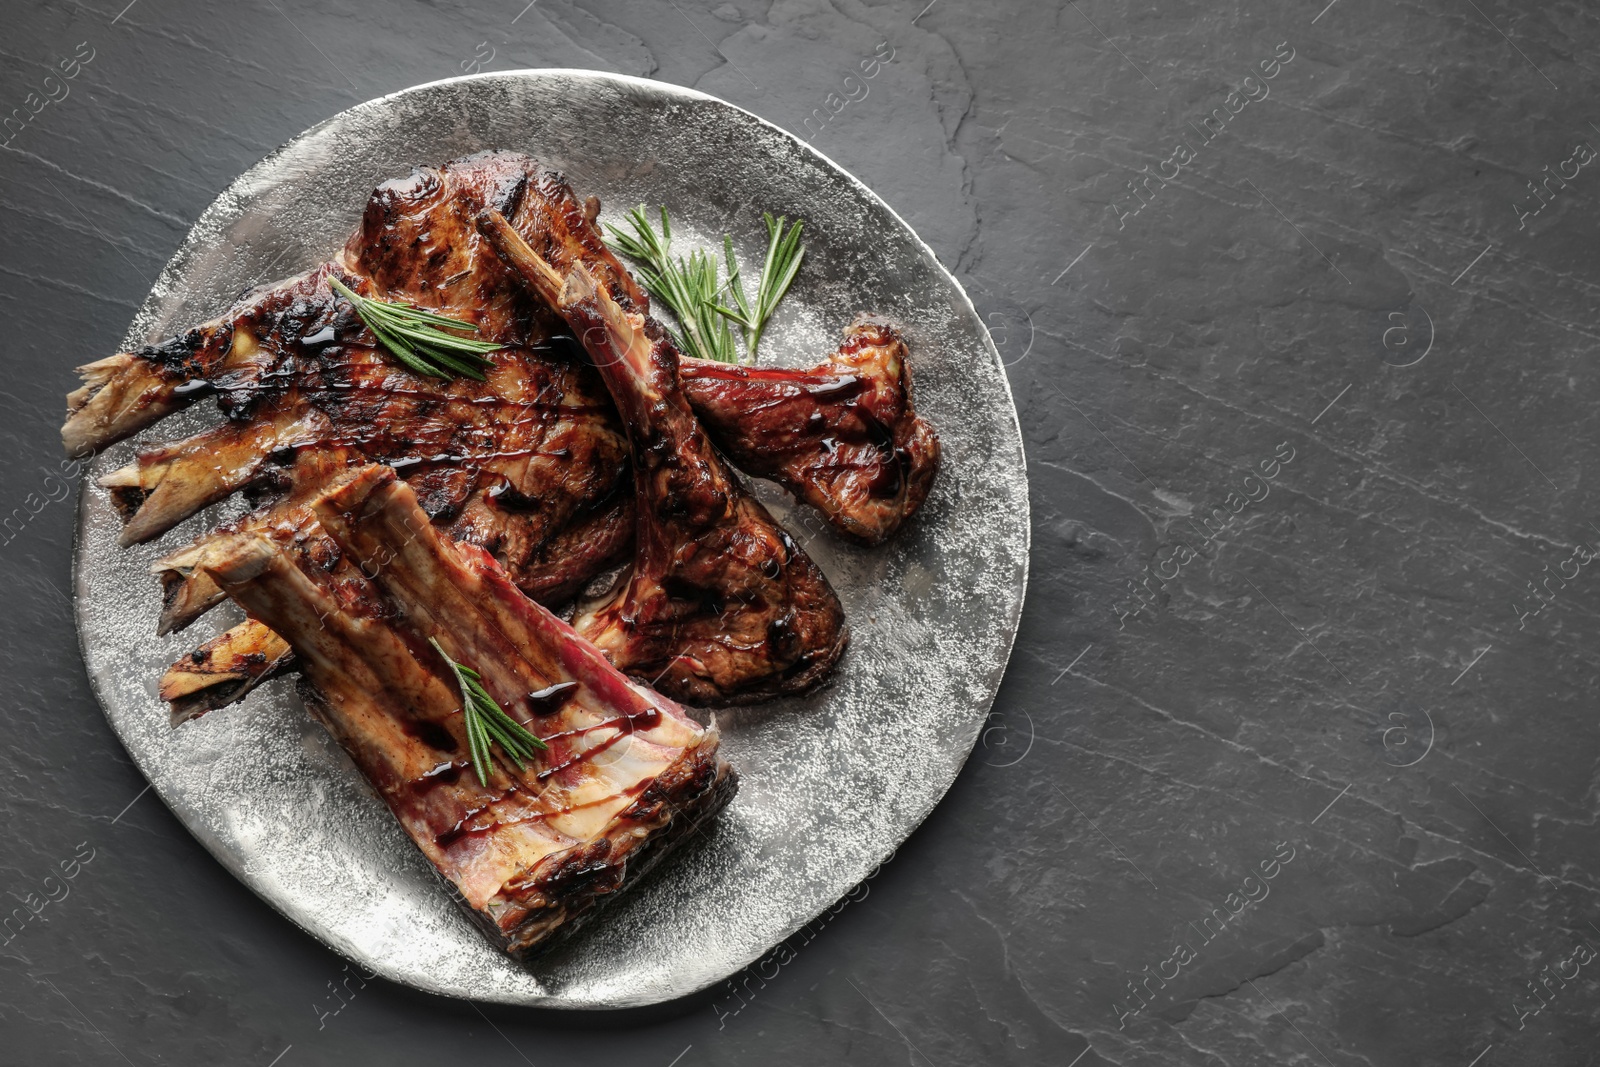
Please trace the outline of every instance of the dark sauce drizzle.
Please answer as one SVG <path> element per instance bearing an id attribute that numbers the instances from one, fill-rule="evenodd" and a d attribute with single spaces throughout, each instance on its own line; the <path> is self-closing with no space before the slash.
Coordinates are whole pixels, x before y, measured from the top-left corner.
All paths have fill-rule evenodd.
<path id="1" fill-rule="evenodd" d="M 543 736 L 546 742 L 581 736 L 595 730 L 618 729 L 613 736 L 557 765 L 538 772 L 534 777 L 539 783 L 601 754 L 636 730 L 649 730 L 660 722 L 660 711 L 653 707 L 641 712 L 619 715 L 587 726 Z M 539 813 L 508 823 L 496 821 L 480 826 L 471 825 L 474 819 L 492 806 L 493 800 L 471 810 L 451 828 L 436 835 L 435 842 L 442 849 L 447 849 L 465 837 L 479 837 L 507 825 L 543 820 L 569 813 L 587 805 L 572 805 Z M 447 781 L 453 783 L 461 778 L 461 766 L 454 763 L 444 763 L 411 785 L 415 792 L 424 793 Z M 558 690 L 558 698 L 565 702 L 578 685 L 574 682 L 559 683 L 530 695 L 530 699 L 540 693 Z M 649 779 L 627 787 L 620 795 L 634 796 L 649 785 Z M 523 791 L 513 784 L 504 795 L 508 796 Z M 607 797 L 589 803 L 603 803 Z"/>

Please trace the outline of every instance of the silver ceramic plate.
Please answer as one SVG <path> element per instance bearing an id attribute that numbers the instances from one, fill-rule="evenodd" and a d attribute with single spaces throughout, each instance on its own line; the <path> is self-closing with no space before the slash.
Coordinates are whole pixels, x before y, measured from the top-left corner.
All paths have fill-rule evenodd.
<path id="1" fill-rule="evenodd" d="M 916 403 L 943 438 L 944 466 L 921 515 L 887 547 L 869 551 L 840 543 L 813 514 L 766 486 L 757 490 L 828 574 L 843 599 L 855 638 L 832 684 L 816 694 L 719 715 L 726 754 L 741 772 L 741 792 L 710 833 L 697 836 L 577 935 L 525 968 L 494 951 L 447 897 L 431 869 L 341 751 L 307 718 L 288 681 L 270 683 L 237 706 L 173 730 L 154 683 L 166 664 L 240 617 L 227 605 L 182 634 L 155 638 L 159 599 L 149 563 L 243 506 L 218 505 L 148 546 L 117 548 L 118 518 L 94 478 L 129 461 L 138 445 L 191 432 L 219 418 L 205 403 L 97 456 L 82 495 L 76 565 L 77 614 L 88 671 L 110 722 L 164 801 L 223 865 L 291 920 L 341 954 L 392 980 L 444 995 L 527 1005 L 604 1009 L 658 1002 L 700 990 L 740 970 L 845 894 L 917 827 L 951 784 L 976 740 L 1008 658 L 1024 595 L 1029 531 L 1027 485 L 1017 421 L 996 350 L 961 288 L 892 209 L 835 164 L 773 125 L 711 96 L 654 82 L 594 72 L 542 70 L 490 74 L 424 85 L 351 108 L 298 137 L 237 179 L 200 218 L 128 329 L 127 349 L 216 316 L 246 288 L 311 268 L 341 245 L 375 183 L 487 147 L 519 150 L 566 170 L 580 195 L 600 195 L 608 222 L 636 203 L 670 206 L 681 251 L 732 232 L 745 263 L 759 262 L 763 209 L 806 219 L 807 261 L 763 347 L 763 362 L 808 366 L 833 349 L 854 312 L 869 308 L 902 321 L 912 352 Z"/>

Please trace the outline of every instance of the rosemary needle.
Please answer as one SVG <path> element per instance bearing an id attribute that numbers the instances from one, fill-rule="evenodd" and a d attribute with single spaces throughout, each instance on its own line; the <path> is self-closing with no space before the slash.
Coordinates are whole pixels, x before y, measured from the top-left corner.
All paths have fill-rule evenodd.
<path id="1" fill-rule="evenodd" d="M 420 375 L 447 379 L 458 376 L 484 381 L 483 369 L 494 365 L 484 354 L 501 349 L 504 345 L 461 334 L 476 334 L 478 329 L 475 324 L 429 312 L 411 305 L 358 295 L 336 277 L 328 276 L 329 285 L 350 301 L 360 319 L 391 354 L 410 370 Z"/>
<path id="2" fill-rule="evenodd" d="M 498 744 L 519 771 L 524 769 L 523 760 L 531 759 L 535 751 L 548 749 L 546 743 L 506 713 L 482 685 L 480 675 L 472 668 L 454 661 L 444 650 L 436 638 L 430 637 L 429 642 L 445 661 L 455 678 L 461 694 L 463 719 L 469 746 L 469 755 L 480 784 L 487 786 L 492 763 L 491 744 Z"/>
<path id="3" fill-rule="evenodd" d="M 761 336 L 776 307 L 794 281 L 805 253 L 800 241 L 803 223 L 797 220 L 791 227 L 785 217 L 763 216 L 768 230 L 768 249 L 753 302 L 746 294 L 730 237 L 723 235 L 723 281 L 719 282 L 716 256 L 699 250 L 686 257 L 672 255 L 670 218 L 665 207 L 660 208 L 660 230 L 658 234 L 642 205 L 626 214 L 632 233 L 611 226 L 610 241 L 621 252 L 640 264 L 638 274 L 646 289 L 669 308 L 683 328 L 672 334 L 682 352 L 693 357 L 731 363 L 739 360 L 729 321 L 740 325 L 748 361 L 755 362 Z M 725 288 L 731 295 L 733 308 L 721 303 Z"/>
<path id="4" fill-rule="evenodd" d="M 669 308 L 683 328 L 672 332 L 675 343 L 686 354 L 696 358 L 730 362 L 738 361 L 733 337 L 723 316 L 715 310 L 719 289 L 717 259 L 700 250 L 686 257 L 672 257 L 670 220 L 664 206 L 660 210 L 661 229 L 658 235 L 641 204 L 627 215 L 633 234 L 611 227 L 611 239 L 618 249 L 641 264 L 638 273 L 646 289 Z"/>
<path id="5" fill-rule="evenodd" d="M 728 275 L 728 286 L 737 308 L 733 309 L 718 305 L 715 310 L 742 326 L 750 360 L 754 362 L 759 342 L 769 319 L 795 279 L 804 256 L 804 247 L 799 243 L 804 222 L 798 219 L 786 231 L 787 217 L 763 213 L 768 235 L 768 247 L 754 303 L 747 299 L 734 256 L 731 237 L 724 236 L 724 253 Z"/>

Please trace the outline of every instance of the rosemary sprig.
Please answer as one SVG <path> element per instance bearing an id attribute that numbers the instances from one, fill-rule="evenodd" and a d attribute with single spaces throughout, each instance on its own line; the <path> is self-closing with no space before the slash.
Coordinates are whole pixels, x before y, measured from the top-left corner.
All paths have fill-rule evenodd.
<path id="1" fill-rule="evenodd" d="M 745 292 L 731 237 L 723 236 L 724 280 L 719 283 L 716 256 L 700 250 L 685 257 L 671 255 L 671 223 L 665 207 L 660 208 L 660 233 L 655 230 L 642 204 L 626 215 L 632 233 L 611 226 L 609 234 L 612 245 L 639 264 L 639 276 L 646 289 L 670 309 L 684 329 L 672 334 L 680 349 L 692 357 L 738 363 L 736 343 L 727 323 L 738 323 L 742 331 L 748 362 L 754 362 L 764 328 L 798 271 L 805 252 L 799 241 L 803 224 L 798 221 L 786 229 L 788 219 L 765 214 L 770 243 L 753 303 Z M 723 289 L 729 290 L 734 308 L 724 305 Z"/>
<path id="2" fill-rule="evenodd" d="M 494 365 L 484 354 L 505 347 L 497 343 L 461 335 L 478 333 L 475 324 L 425 311 L 412 305 L 361 296 L 329 274 L 328 281 L 333 288 L 351 302 L 357 314 L 385 348 L 409 369 L 420 375 L 446 379 L 462 376 L 481 381 L 486 380 L 482 369 Z"/>
<path id="3" fill-rule="evenodd" d="M 731 237 L 724 235 L 724 253 L 728 275 L 727 286 L 734 298 L 736 310 L 718 305 L 716 311 L 741 325 L 751 362 L 755 360 L 759 342 L 769 319 L 795 279 L 804 256 L 804 247 L 799 243 L 804 220 L 798 220 L 786 231 L 787 217 L 764 213 L 769 243 L 754 303 L 748 301 L 733 252 Z"/>
<path id="4" fill-rule="evenodd" d="M 491 764 L 490 744 L 498 744 L 520 771 L 524 769 L 523 760 L 532 758 L 533 752 L 548 749 L 546 743 L 508 715 L 482 685 L 480 675 L 472 668 L 451 659 L 435 637 L 429 642 L 446 662 L 456 679 L 463 702 L 462 708 L 471 761 L 480 783 L 487 787 Z"/>
<path id="5" fill-rule="evenodd" d="M 660 208 L 661 230 L 658 235 L 641 204 L 627 215 L 633 234 L 611 226 L 611 242 L 626 255 L 640 263 L 639 276 L 646 289 L 669 308 L 682 326 L 682 331 L 671 331 L 675 343 L 684 353 L 697 358 L 736 363 L 735 341 L 724 317 L 715 310 L 720 290 L 716 258 L 700 250 L 686 257 L 672 257 L 670 221 L 665 207 Z"/>

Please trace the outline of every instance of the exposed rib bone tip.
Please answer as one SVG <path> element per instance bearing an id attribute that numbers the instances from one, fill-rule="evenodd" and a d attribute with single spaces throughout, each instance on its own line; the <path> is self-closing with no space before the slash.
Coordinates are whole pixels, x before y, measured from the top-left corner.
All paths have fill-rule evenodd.
<path id="1" fill-rule="evenodd" d="M 94 454 L 93 438 L 86 432 L 83 424 L 70 421 L 62 426 L 61 437 L 63 447 L 70 458 L 85 458 Z"/>
<path id="2" fill-rule="evenodd" d="M 221 584 L 231 583 L 238 584 L 251 580 L 265 571 L 280 550 L 268 539 L 259 535 L 247 535 L 231 540 L 226 546 L 206 559 L 204 566 L 205 571 Z"/>
<path id="3" fill-rule="evenodd" d="M 137 510 L 124 528 L 118 542 L 123 547 L 139 544 L 157 537 L 171 529 L 188 516 L 174 516 L 170 510 L 150 508 L 151 498 L 147 498 Z"/>
<path id="4" fill-rule="evenodd" d="M 104 488 L 143 488 L 140 464 L 136 461 L 104 475 L 97 480 L 97 484 Z"/>

